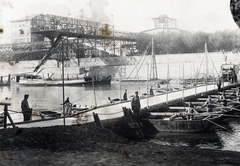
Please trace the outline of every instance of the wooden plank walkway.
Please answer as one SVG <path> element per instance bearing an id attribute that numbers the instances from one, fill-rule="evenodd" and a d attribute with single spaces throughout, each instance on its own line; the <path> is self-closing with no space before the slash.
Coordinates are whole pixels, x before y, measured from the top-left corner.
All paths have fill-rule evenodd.
<path id="1" fill-rule="evenodd" d="M 168 101 L 176 100 L 181 98 L 203 93 L 207 91 L 217 90 L 217 85 L 211 85 L 205 86 L 207 85 L 203 86 L 202 86 L 186 89 L 183 91 L 171 92 L 167 94 L 163 94 L 149 97 L 150 98 L 145 98 L 140 100 L 141 104 L 141 108 L 149 106 L 153 106 L 159 104 L 165 103 Z M 122 109 L 123 107 L 130 108 L 131 108 L 131 102 L 130 100 L 126 102 L 125 102 L 109 104 L 103 105 L 96 108 L 88 111 L 88 112 L 81 114 L 81 118 L 79 119 L 80 123 L 81 121 L 88 122 L 93 122 L 94 120 L 93 116 L 93 112 L 98 114 L 101 121 L 102 120 L 123 116 L 123 112 Z M 39 127 L 48 126 L 63 125 L 63 118 L 53 120 L 45 121 L 40 121 L 32 123 L 28 123 L 24 124 L 20 123 L 17 127 Z M 68 117 L 66 118 L 65 119 L 65 123 L 66 125 L 70 125 L 77 119 L 74 117 Z M 224 86 L 228 88 L 228 85 Z M 235 85 L 238 86 L 240 85 Z"/>

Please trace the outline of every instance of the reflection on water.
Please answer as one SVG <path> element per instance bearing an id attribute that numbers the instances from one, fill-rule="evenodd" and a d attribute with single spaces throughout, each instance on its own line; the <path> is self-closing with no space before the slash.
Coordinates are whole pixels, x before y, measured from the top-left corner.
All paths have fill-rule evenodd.
<path id="1" fill-rule="evenodd" d="M 223 150 L 240 151 L 240 122 L 239 117 L 238 119 L 234 119 L 230 121 L 229 122 L 229 126 L 231 127 L 232 131 L 233 132 L 229 132 L 219 131 L 217 133 L 220 138 L 221 143 L 223 144 L 223 148 L 222 148 Z"/>
<path id="2" fill-rule="evenodd" d="M 214 132 L 208 132 L 204 133 L 158 133 L 155 138 L 150 141 L 157 143 L 158 144 L 164 145 L 181 146 L 186 146 L 203 148 L 214 149 L 221 149 L 222 147 L 219 136 Z"/>

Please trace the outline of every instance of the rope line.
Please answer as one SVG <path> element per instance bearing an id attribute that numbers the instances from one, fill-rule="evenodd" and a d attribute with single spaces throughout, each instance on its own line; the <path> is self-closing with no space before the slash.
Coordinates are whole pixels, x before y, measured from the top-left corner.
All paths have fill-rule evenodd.
<path id="1" fill-rule="evenodd" d="M 119 112 L 105 114 L 99 113 L 97 114 L 100 115 L 111 115 L 121 113 L 123 111 L 117 111 Z"/>
<path id="2" fill-rule="evenodd" d="M 217 73 L 218 76 L 219 74 L 215 66 L 211 57 L 210 55 L 209 57 L 210 59 L 214 68 Z"/>
<path id="3" fill-rule="evenodd" d="M 129 79 L 130 76 L 130 77 L 134 70 L 135 70 L 139 63 L 139 64 L 143 57 L 147 56 L 145 55 L 150 47 L 151 44 L 148 45 L 147 49 L 145 50 L 144 55 L 142 56 L 141 57 L 140 60 L 137 63 L 131 73 L 129 74 L 129 76 L 126 78 Z M 150 42 L 149 42 L 150 43 Z"/>
<path id="4" fill-rule="evenodd" d="M 91 90 L 90 92 L 81 98 L 72 102 L 73 103 L 74 103 L 82 99 L 91 93 L 93 92 Z"/>
<path id="5" fill-rule="evenodd" d="M 199 69 L 197 73 L 196 78 L 199 76 L 202 64 L 203 64 L 204 57 L 203 55 L 202 59 Z"/>

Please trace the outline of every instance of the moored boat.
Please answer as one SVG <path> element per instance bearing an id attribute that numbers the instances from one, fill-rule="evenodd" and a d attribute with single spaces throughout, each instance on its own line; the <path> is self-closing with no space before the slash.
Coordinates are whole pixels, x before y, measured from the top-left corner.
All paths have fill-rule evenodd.
<path id="1" fill-rule="evenodd" d="M 111 83 L 111 75 L 108 76 L 99 78 L 99 77 L 92 78 L 76 79 L 65 79 L 64 81 L 64 85 L 67 86 L 86 86 L 86 85 L 90 86 L 94 84 L 95 85 L 110 85 Z M 43 79 L 37 78 L 39 79 L 29 79 L 23 78 L 25 79 L 17 79 L 19 80 L 15 83 L 22 86 L 61 86 L 63 85 L 63 81 L 61 80 Z"/>
<path id="2" fill-rule="evenodd" d="M 48 119 L 61 117 L 61 113 L 56 112 L 47 110 L 45 111 L 43 111 L 39 112 L 39 114 L 42 120 Z"/>
<path id="3" fill-rule="evenodd" d="M 192 119 L 187 119 L 187 116 L 183 116 L 169 117 L 158 115 L 149 117 L 148 120 L 159 132 L 178 132 L 191 133 L 202 132 L 206 131 L 216 123 L 220 122 L 222 120 L 222 116 L 221 114 L 217 115 L 213 115 L 209 114 L 211 115 L 201 116 L 194 116 L 194 114 Z"/>
<path id="4" fill-rule="evenodd" d="M 149 79 L 151 80 L 143 79 L 121 79 L 121 82 L 147 82 L 148 81 L 149 82 L 153 82 L 157 84 L 167 84 L 172 80 L 170 79 L 160 79 L 156 78 L 154 79 Z"/>

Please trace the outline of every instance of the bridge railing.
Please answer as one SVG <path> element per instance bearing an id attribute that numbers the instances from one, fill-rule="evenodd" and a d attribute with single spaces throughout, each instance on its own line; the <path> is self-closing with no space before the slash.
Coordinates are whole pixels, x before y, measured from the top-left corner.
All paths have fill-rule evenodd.
<path id="1" fill-rule="evenodd" d="M 51 46 L 51 45 L 50 41 L 46 41 L 44 42 L 30 42 L 22 43 L 6 44 L 1 44 L 0 47 L 0 52 L 17 51 L 24 51 L 41 50 L 46 50 L 50 48 Z"/>

